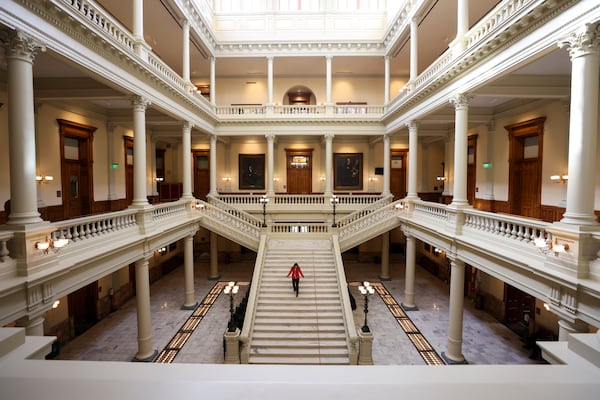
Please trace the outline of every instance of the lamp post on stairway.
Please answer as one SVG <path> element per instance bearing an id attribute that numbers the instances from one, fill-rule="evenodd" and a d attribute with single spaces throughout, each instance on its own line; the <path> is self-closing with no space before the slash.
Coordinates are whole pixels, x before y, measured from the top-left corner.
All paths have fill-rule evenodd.
<path id="1" fill-rule="evenodd" d="M 336 210 L 336 204 L 339 203 L 339 198 L 336 197 L 338 196 L 332 195 L 331 199 L 330 200 L 331 203 L 333 208 L 333 220 L 332 227 L 337 227 L 336 220 L 335 222 Z"/>
<path id="2" fill-rule="evenodd" d="M 228 325 L 228 332 L 235 332 L 236 328 L 234 321 L 234 302 L 233 295 L 237 293 L 240 287 L 235 282 L 231 281 L 224 289 L 224 294 L 229 294 L 230 298 L 230 317 Z"/>
<path id="3" fill-rule="evenodd" d="M 267 195 L 263 195 L 260 199 L 260 203 L 262 204 L 263 208 L 263 222 L 262 227 L 267 227 L 266 220 L 266 207 L 269 200 L 266 196 Z"/>
<path id="4" fill-rule="evenodd" d="M 374 294 L 374 288 L 370 284 L 368 281 L 365 281 L 359 288 L 360 293 L 364 296 L 364 314 L 365 318 L 364 320 L 364 324 L 362 328 L 362 332 L 370 332 L 370 330 L 367 323 L 368 305 L 368 296 Z"/>

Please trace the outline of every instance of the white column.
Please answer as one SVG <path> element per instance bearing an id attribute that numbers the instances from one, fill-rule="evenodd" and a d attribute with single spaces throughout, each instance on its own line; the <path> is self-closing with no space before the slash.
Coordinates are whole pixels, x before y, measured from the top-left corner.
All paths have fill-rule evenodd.
<path id="1" fill-rule="evenodd" d="M 390 236 L 389 232 L 385 232 L 382 236 L 381 264 L 380 280 L 385 281 L 390 280 L 389 261 L 389 250 Z"/>
<path id="2" fill-rule="evenodd" d="M 418 123 L 415 121 L 410 121 L 406 124 L 409 130 L 409 141 L 408 164 L 408 189 L 407 198 L 413 200 L 419 199 L 417 192 L 417 183 L 418 161 Z"/>
<path id="3" fill-rule="evenodd" d="M 143 258 L 135 262 L 136 303 L 137 307 L 138 349 L 135 359 L 139 361 L 152 361 L 156 354 L 156 350 L 153 349 L 152 338 L 152 326 L 151 319 L 150 296 L 149 269 L 149 263 L 147 259 Z"/>
<path id="4" fill-rule="evenodd" d="M 216 190 L 217 184 L 217 176 L 216 157 L 217 135 L 211 135 L 210 138 L 210 190 L 209 194 L 214 196 L 218 195 L 217 188 Z"/>
<path id="5" fill-rule="evenodd" d="M 404 299 L 402 303 L 403 310 L 411 311 L 418 309 L 415 303 L 415 279 L 416 257 L 416 239 L 409 233 L 405 232 L 406 240 L 406 251 L 405 284 Z"/>
<path id="6" fill-rule="evenodd" d="M 275 195 L 274 189 L 274 185 L 273 181 L 274 175 L 274 143 L 275 135 L 271 133 L 265 135 L 267 142 L 267 172 L 266 177 L 267 183 L 267 196 L 271 197 Z"/>
<path id="7" fill-rule="evenodd" d="M 385 56 L 384 59 L 384 105 L 388 103 L 390 99 L 390 60 L 389 56 Z"/>
<path id="8" fill-rule="evenodd" d="M 198 303 L 195 298 L 194 281 L 194 271 L 193 248 L 193 235 L 189 235 L 184 238 L 184 277 L 185 295 L 184 302 L 182 309 L 188 310 L 190 309 L 194 309 Z"/>
<path id="9" fill-rule="evenodd" d="M 465 94 L 459 94 L 449 101 L 455 106 L 455 135 L 454 158 L 454 180 L 452 205 L 460 206 L 464 206 L 468 205 L 467 194 L 467 172 L 468 160 L 467 156 L 468 148 L 468 104 L 472 96 Z"/>
<path id="10" fill-rule="evenodd" d="M 218 258 L 218 235 L 214 232 L 210 231 L 210 268 L 208 280 L 215 280 L 219 279 Z"/>
<path id="11" fill-rule="evenodd" d="M 332 142 L 335 135 L 331 133 L 327 133 L 323 136 L 325 136 L 325 180 L 325 188 L 324 197 L 331 197 L 333 188 L 333 157 Z"/>
<path id="12" fill-rule="evenodd" d="M 183 179 L 182 198 L 187 199 L 193 198 L 192 191 L 192 181 L 191 172 L 192 168 L 191 153 L 191 134 L 192 124 L 186 120 L 183 124 L 182 135 L 182 171 Z"/>
<path id="13" fill-rule="evenodd" d="M 190 82 L 190 27 L 189 22 L 186 18 L 182 24 L 183 37 L 182 41 L 183 47 L 182 51 L 183 55 L 182 60 L 182 77 L 185 82 Z"/>
<path id="14" fill-rule="evenodd" d="M 486 168 L 486 187 L 484 195 L 484 199 L 489 200 L 494 200 L 494 173 L 493 175 L 495 147 L 494 145 L 495 129 L 495 120 L 493 119 L 488 123 L 487 146 L 486 152 L 487 156 L 486 163 L 492 164 Z"/>
<path id="15" fill-rule="evenodd" d="M 463 261 L 456 259 L 451 259 L 450 293 L 449 306 L 448 350 L 441 355 L 450 363 L 466 363 L 462 352 L 463 309 L 464 297 L 464 282 L 465 266 Z"/>
<path id="16" fill-rule="evenodd" d="M 212 105 L 216 105 L 216 59 L 215 57 L 211 57 L 210 62 L 210 102 Z"/>
<path id="17" fill-rule="evenodd" d="M 138 95 L 131 96 L 131 102 L 133 106 L 134 141 L 134 167 L 134 191 L 133 195 L 132 206 L 145 206 L 149 204 L 147 199 L 146 186 L 146 138 L 145 111 L 150 102 L 144 98 Z"/>
<path id="18" fill-rule="evenodd" d="M 267 56 L 267 84 L 268 96 L 267 105 L 273 105 L 273 65 L 274 57 L 272 56 Z"/>
<path id="19" fill-rule="evenodd" d="M 563 215 L 561 222 L 579 225 L 597 225 L 596 216 L 594 212 L 596 172 L 596 154 L 598 127 L 598 113 L 600 49 L 600 24 L 589 24 L 584 26 L 582 30 L 573 34 L 559 44 L 568 48 L 572 63 L 571 84 L 571 97 L 569 142 L 568 178 L 566 211 Z"/>
<path id="20" fill-rule="evenodd" d="M 386 196 L 390 194 L 390 192 L 391 163 L 390 156 L 391 158 L 390 137 L 387 133 L 383 137 L 384 148 L 383 151 L 384 152 L 383 157 L 384 170 L 383 181 L 383 186 L 382 195 Z"/>
<path id="21" fill-rule="evenodd" d="M 7 80 L 8 102 L 9 155 L 10 169 L 10 197 L 11 211 L 8 217 L 8 225 L 21 225 L 41 222 L 42 220 L 37 209 L 36 164 L 33 76 L 32 64 L 37 51 L 45 49 L 21 31 L 11 31 L 5 37 L 1 37 L 5 51 L 8 73 Z"/>
<path id="22" fill-rule="evenodd" d="M 469 27 L 469 0 L 458 0 L 457 9 L 457 34 L 455 39 L 450 45 L 453 49 L 453 53 L 454 57 L 458 56 L 461 53 L 466 49 L 466 44 L 465 35 L 468 31 Z"/>
<path id="23" fill-rule="evenodd" d="M 452 144 L 454 143 L 453 136 L 450 131 L 444 141 L 444 149 L 445 171 L 445 178 L 443 195 L 448 196 L 452 193 L 450 189 L 454 182 L 454 170 L 453 155 Z"/>
<path id="24" fill-rule="evenodd" d="M 558 341 L 568 341 L 568 336 L 572 333 L 589 333 L 589 328 L 588 324 L 582 321 L 578 320 L 574 322 L 570 322 L 565 320 L 559 320 L 558 322 L 559 328 L 559 332 Z"/>
<path id="25" fill-rule="evenodd" d="M 331 105 L 332 101 L 332 56 L 328 55 L 327 57 L 326 55 L 326 103 L 327 105 Z"/>
<path id="26" fill-rule="evenodd" d="M 138 41 L 144 41 L 144 28 L 143 24 L 144 20 L 143 13 L 143 0 L 133 0 L 133 34 L 134 38 Z"/>
<path id="27" fill-rule="evenodd" d="M 150 168 L 151 170 L 149 176 L 151 184 L 151 196 L 158 196 L 158 192 L 159 182 L 157 181 L 156 166 L 157 168 L 156 151 L 156 142 L 155 138 L 151 136 L 149 141 L 150 147 Z M 164 163 L 164 157 L 163 160 Z"/>
<path id="28" fill-rule="evenodd" d="M 117 199 L 116 188 L 116 175 L 118 168 L 116 169 L 112 167 L 116 162 L 115 158 L 114 137 L 114 132 L 116 125 L 108 120 L 106 124 L 107 134 L 107 158 L 108 170 L 108 195 L 107 199 L 110 201 Z M 125 168 L 122 165 L 121 168 Z"/>
<path id="29" fill-rule="evenodd" d="M 418 75 L 418 35 L 417 33 L 418 29 L 418 25 L 416 19 L 412 18 L 410 25 L 410 81 L 414 82 Z"/>
<path id="30" fill-rule="evenodd" d="M 33 317 L 25 316 L 16 321 L 16 326 L 25 328 L 25 332 L 26 336 L 44 336 L 44 324 L 45 318 L 42 316 Z"/>

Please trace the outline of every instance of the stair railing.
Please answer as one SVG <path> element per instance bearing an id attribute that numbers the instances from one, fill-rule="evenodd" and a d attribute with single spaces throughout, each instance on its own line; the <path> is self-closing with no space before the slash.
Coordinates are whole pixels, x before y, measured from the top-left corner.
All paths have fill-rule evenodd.
<path id="1" fill-rule="evenodd" d="M 260 227 L 263 222 L 259 219 L 258 219 L 251 214 L 233 206 L 215 196 L 208 196 L 208 203 L 216 207 L 221 210 L 230 214 L 255 226 Z"/>
<path id="2" fill-rule="evenodd" d="M 346 330 L 346 336 L 348 345 L 349 357 L 349 364 L 354 365 L 358 364 L 359 337 L 356 328 L 350 301 L 348 286 L 345 275 L 344 267 L 337 235 L 333 234 L 332 237 L 332 251 L 333 253 L 339 291 L 341 300 L 342 313 Z"/>
<path id="3" fill-rule="evenodd" d="M 260 243 L 258 248 L 256 260 L 249 292 L 247 306 L 242 329 L 239 339 L 240 343 L 240 364 L 248 364 L 250 352 L 250 346 L 252 338 L 251 335 L 253 331 L 256 309 L 262 276 L 266 251 L 267 235 L 262 234 L 260 238 Z"/>
<path id="4" fill-rule="evenodd" d="M 340 219 L 339 219 L 337 223 L 338 227 L 342 227 L 373 212 L 391 203 L 393 199 L 393 195 L 390 195 L 383 197 L 375 202 L 370 204 L 365 207 L 350 214 Z"/>

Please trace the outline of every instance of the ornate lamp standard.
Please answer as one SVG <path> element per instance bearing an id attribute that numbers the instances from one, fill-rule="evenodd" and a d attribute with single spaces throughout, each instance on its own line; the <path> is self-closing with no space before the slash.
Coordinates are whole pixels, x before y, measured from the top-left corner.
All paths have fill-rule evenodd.
<path id="1" fill-rule="evenodd" d="M 260 203 L 262 204 L 263 208 L 263 222 L 262 227 L 267 227 L 266 220 L 266 207 L 269 200 L 266 196 L 267 195 L 263 195 L 260 199 Z"/>
<path id="2" fill-rule="evenodd" d="M 337 227 L 336 220 L 335 222 L 336 210 L 336 204 L 339 203 L 339 198 L 338 198 L 334 195 L 333 194 L 330 200 L 331 203 L 333 208 L 333 220 L 332 227 Z"/>
<path id="3" fill-rule="evenodd" d="M 228 325 L 228 332 L 235 332 L 236 328 L 234 321 L 234 304 L 233 295 L 237 293 L 240 287 L 235 282 L 231 281 L 228 285 L 224 287 L 223 294 L 229 294 L 230 298 L 230 317 Z"/>
<path id="4" fill-rule="evenodd" d="M 364 296 L 364 316 L 365 314 L 364 324 L 362 328 L 362 332 L 370 332 L 370 330 L 367 324 L 368 304 L 368 296 L 374 294 L 374 289 L 370 284 L 368 281 L 365 281 L 359 288 L 360 293 Z"/>

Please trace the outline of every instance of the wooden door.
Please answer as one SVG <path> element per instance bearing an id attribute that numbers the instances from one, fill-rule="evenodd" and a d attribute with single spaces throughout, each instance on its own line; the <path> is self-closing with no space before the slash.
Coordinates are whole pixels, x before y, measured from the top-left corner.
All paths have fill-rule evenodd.
<path id="1" fill-rule="evenodd" d="M 312 155 L 313 149 L 304 149 L 300 150 L 296 149 L 286 149 L 287 171 L 287 193 L 294 194 L 312 194 Z"/>
<path id="2" fill-rule="evenodd" d="M 63 203 L 63 218 L 68 219 L 93 213 L 93 147 L 92 143 L 95 127 L 85 125 L 64 120 L 58 118 L 61 150 L 61 184 Z"/>
<path id="3" fill-rule="evenodd" d="M 544 117 L 535 119 L 511 125 L 505 127 L 509 132 L 510 153 L 509 158 L 509 207 L 512 214 L 536 218 L 540 218 L 541 192 L 542 152 Z"/>
<path id="4" fill-rule="evenodd" d="M 199 199 L 206 200 L 206 196 L 210 190 L 210 160 L 209 156 L 210 152 L 206 149 L 201 151 L 194 151 L 193 155 L 194 163 L 194 188 L 193 192 L 195 197 Z"/>
<path id="5" fill-rule="evenodd" d="M 98 283 L 96 281 L 68 295 L 69 315 L 72 322 L 73 334 L 77 336 L 83 333 L 97 322 Z"/>
<path id="6" fill-rule="evenodd" d="M 477 150 L 477 135 L 473 135 L 468 138 L 468 151 L 467 155 L 468 159 L 467 170 L 467 199 L 469 204 L 473 205 L 475 201 L 476 183 L 476 170 Z"/>
<path id="7" fill-rule="evenodd" d="M 134 195 L 134 175 L 133 164 L 134 160 L 133 155 L 133 146 L 134 146 L 132 137 L 124 136 L 125 165 L 125 175 L 126 195 L 126 199 L 127 205 L 131 205 Z"/>
<path id="8" fill-rule="evenodd" d="M 407 160 L 407 150 L 392 150 L 391 153 L 390 178 L 390 190 L 394 197 L 394 201 L 406 197 L 407 191 L 407 178 L 406 174 Z"/>

